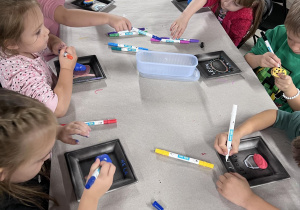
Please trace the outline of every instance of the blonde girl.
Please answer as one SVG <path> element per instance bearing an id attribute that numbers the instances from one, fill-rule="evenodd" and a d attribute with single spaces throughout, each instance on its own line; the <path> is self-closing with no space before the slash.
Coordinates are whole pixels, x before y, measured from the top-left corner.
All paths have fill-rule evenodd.
<path id="1" fill-rule="evenodd" d="M 90 128 L 82 122 L 73 122 L 63 127 L 58 125 L 56 118 L 52 112 L 40 102 L 36 100 L 9 90 L 0 89 L 0 209 L 48 209 L 48 199 L 55 201 L 55 198 L 50 198 L 47 192 L 49 184 L 49 178 L 45 175 L 47 171 L 41 170 L 44 166 L 44 162 L 50 158 L 52 149 L 57 139 L 69 144 L 76 144 L 76 140 L 72 139 L 72 135 L 76 134 L 84 136 L 89 136 Z M 91 171 L 90 176 L 97 167 L 102 166 L 100 175 L 93 186 L 88 190 L 84 190 L 79 209 L 96 209 L 98 200 L 109 188 L 112 184 L 115 167 L 110 163 L 97 161 L 91 167 Z"/>
<path id="2" fill-rule="evenodd" d="M 57 117 L 61 117 L 65 115 L 68 109 L 70 103 L 72 91 L 73 71 L 76 63 L 77 57 L 74 47 L 65 47 L 65 44 L 56 36 L 49 34 L 49 30 L 44 25 L 44 19 L 39 5 L 36 0 L 10 0 L 8 1 L 0 1 L 0 82 L 3 88 L 9 89 L 28 96 L 37 99 L 43 103 L 53 111 Z M 47 63 L 45 61 L 41 53 L 48 47 L 54 54 L 59 55 L 59 60 L 61 68 L 58 80 Z M 74 58 L 71 60 L 64 57 L 64 52 L 69 54 Z"/>

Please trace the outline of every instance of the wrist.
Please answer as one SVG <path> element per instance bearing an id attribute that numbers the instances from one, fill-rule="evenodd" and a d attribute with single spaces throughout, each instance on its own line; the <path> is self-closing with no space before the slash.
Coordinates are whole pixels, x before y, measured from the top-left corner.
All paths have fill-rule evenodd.
<path id="1" fill-rule="evenodd" d="M 250 195 L 244 202 L 241 206 L 242 207 L 248 210 L 254 209 L 253 208 L 254 206 L 252 205 L 256 204 L 257 200 L 260 199 L 258 196 L 251 191 L 251 194 Z"/>

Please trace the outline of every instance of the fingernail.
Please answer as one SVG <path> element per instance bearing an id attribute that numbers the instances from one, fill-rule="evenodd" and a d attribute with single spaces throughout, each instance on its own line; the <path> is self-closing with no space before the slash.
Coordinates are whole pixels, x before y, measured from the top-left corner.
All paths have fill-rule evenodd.
<path id="1" fill-rule="evenodd" d="M 75 141 L 77 145 L 81 142 L 79 140 L 75 140 Z"/>

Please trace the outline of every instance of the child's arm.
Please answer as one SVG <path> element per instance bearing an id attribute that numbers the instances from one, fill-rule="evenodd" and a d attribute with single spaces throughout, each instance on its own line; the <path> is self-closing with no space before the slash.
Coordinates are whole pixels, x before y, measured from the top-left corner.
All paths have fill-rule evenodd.
<path id="1" fill-rule="evenodd" d="M 244 177 L 237 173 L 224 173 L 226 174 L 220 176 L 219 179 L 216 184 L 218 192 L 227 199 L 235 204 L 240 206 L 248 210 L 264 209 L 273 210 L 279 210 L 252 192 L 249 185 L 247 181 Z"/>
<path id="2" fill-rule="evenodd" d="M 59 50 L 66 46 L 66 44 L 58 37 L 52 34 L 49 34 L 48 47 L 53 54 L 57 55 L 59 54 Z"/>
<path id="3" fill-rule="evenodd" d="M 190 3 L 182 13 L 179 17 L 179 18 L 174 21 L 171 26 L 170 29 L 172 37 L 172 38 L 177 39 L 175 38 L 180 38 L 181 36 L 184 32 L 190 19 L 194 13 L 195 13 L 207 3 L 207 0 L 194 0 L 190 2 Z"/>
<path id="4" fill-rule="evenodd" d="M 285 96 L 288 97 L 292 97 L 296 96 L 295 98 L 291 99 L 287 99 L 287 101 L 290 107 L 295 111 L 299 111 L 300 109 L 300 96 L 297 96 L 298 92 L 298 90 L 294 84 L 292 79 L 289 75 L 285 75 L 279 74 L 279 78 L 275 78 L 275 84 L 278 88 L 279 90 L 283 91 Z"/>
<path id="5" fill-rule="evenodd" d="M 254 69 L 260 66 L 261 67 L 267 67 L 271 68 L 276 67 L 279 65 L 281 65 L 281 61 L 274 53 L 268 52 L 262 55 L 256 55 L 252 53 L 248 53 L 244 56 L 247 62 L 251 67 L 253 69 Z"/>
<path id="6" fill-rule="evenodd" d="M 88 180 L 96 169 L 100 166 L 101 166 L 100 174 L 93 184 L 90 189 L 84 189 L 80 202 L 78 209 L 79 210 L 95 210 L 97 209 L 98 201 L 105 193 L 110 187 L 112 185 L 114 173 L 115 173 L 116 168 L 112 163 L 108 163 L 104 161 L 103 160 L 100 164 L 100 160 L 97 158 L 93 165 L 91 167 L 89 175 L 87 180 Z"/>
<path id="7" fill-rule="evenodd" d="M 258 131 L 262 130 L 271 126 L 276 122 L 277 112 L 277 110 L 267 110 L 255 115 L 247 120 L 243 123 L 236 129 L 234 130 L 233 137 L 232 148 L 229 155 L 233 154 L 238 153 L 238 149 L 240 141 L 240 139 L 244 136 L 252 133 Z M 215 148 L 218 152 L 220 154 L 226 155 L 228 152 L 226 144 L 228 136 L 228 132 L 217 134 L 214 145 Z"/>
<path id="8" fill-rule="evenodd" d="M 91 130 L 91 128 L 83 122 L 75 121 L 76 122 L 72 122 L 64 126 L 58 125 L 57 129 L 57 133 L 56 138 L 67 144 L 76 145 L 74 144 L 79 144 L 79 141 L 72 138 L 72 135 L 79 135 L 87 137 L 89 137 L 89 134 Z"/>
<path id="9" fill-rule="evenodd" d="M 102 12 L 84 11 L 85 10 L 73 9 L 66 9 L 66 8 L 62 6 L 58 6 L 55 11 L 54 16 L 55 21 L 61 24 L 68 26 L 74 27 L 78 27 L 95 26 L 100 25 L 107 24 L 114 28 L 117 31 L 127 30 L 131 30 L 132 26 L 131 27 L 131 22 L 127 19 L 123 17 L 115 15 Z"/>
<path id="10" fill-rule="evenodd" d="M 62 48 L 59 55 L 60 69 L 60 73 L 57 84 L 56 85 L 53 91 L 57 94 L 58 98 L 58 103 L 54 113 L 57 117 L 61 117 L 65 115 L 69 107 L 69 106 L 71 99 L 72 92 L 73 78 L 73 73 L 77 59 L 76 51 L 75 51 L 74 47 L 68 47 L 66 48 Z M 71 60 L 64 56 L 65 51 L 66 52 L 74 57 L 73 58 L 72 60 Z"/>

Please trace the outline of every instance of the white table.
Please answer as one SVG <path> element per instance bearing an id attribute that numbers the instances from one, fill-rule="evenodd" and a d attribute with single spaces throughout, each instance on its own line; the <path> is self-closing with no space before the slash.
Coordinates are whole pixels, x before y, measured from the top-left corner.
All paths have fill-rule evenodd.
<path id="1" fill-rule="evenodd" d="M 80 145 L 72 146 L 57 142 L 53 151 L 50 194 L 56 197 L 61 206 L 49 209 L 77 209 L 78 205 L 74 193 L 66 163 L 64 153 L 118 138 L 121 142 L 138 178 L 139 182 L 106 194 L 100 200 L 99 209 L 111 210 L 152 209 L 151 204 L 155 199 L 166 209 L 174 210 L 191 209 L 241 209 L 227 200 L 217 192 L 215 183 L 219 175 L 224 173 L 225 169 L 219 160 L 213 147 L 214 139 L 217 133 L 228 130 L 232 104 L 238 104 L 236 126 L 251 116 L 266 109 L 276 108 L 253 72 L 211 12 L 204 12 L 193 15 L 183 37 L 199 39 L 205 43 L 205 48 L 201 49 L 198 44 L 172 44 L 152 43 L 144 36 L 113 39 L 106 36 L 107 32 L 114 31 L 108 26 L 103 26 L 84 28 L 72 28 L 61 26 L 61 38 L 69 45 L 75 46 L 78 56 L 96 55 L 108 79 L 97 82 L 74 85 L 71 104 L 67 115 L 59 120 L 60 123 L 66 123 L 76 120 L 86 121 L 99 119 L 116 118 L 118 121 L 117 125 L 93 126 L 89 139 L 78 137 Z M 204 53 L 222 50 L 235 62 L 242 71 L 241 75 L 231 76 L 226 78 L 209 80 L 202 78 L 197 82 L 185 82 L 156 80 L 139 77 L 134 53 L 114 52 L 106 45 L 109 41 L 144 47 L 157 51 L 176 52 L 194 54 Z M 289 143 L 283 132 L 271 128 L 253 135 L 262 135 L 268 146 L 277 157 L 291 176 L 291 179 L 260 186 L 252 189 L 260 196 L 281 209 L 296 209 L 300 207 L 299 169 L 293 160 Z M 134 27 L 146 27 L 149 32 L 159 36 L 170 36 L 169 27 L 180 13 L 170 0 L 126 0 L 118 0 L 110 13 L 126 16 L 132 23 Z M 154 154 L 154 148 L 164 149 L 216 164 L 214 170 Z"/>

